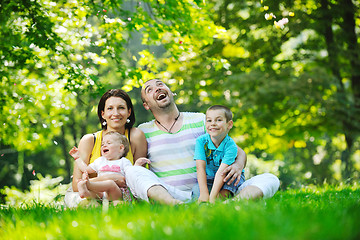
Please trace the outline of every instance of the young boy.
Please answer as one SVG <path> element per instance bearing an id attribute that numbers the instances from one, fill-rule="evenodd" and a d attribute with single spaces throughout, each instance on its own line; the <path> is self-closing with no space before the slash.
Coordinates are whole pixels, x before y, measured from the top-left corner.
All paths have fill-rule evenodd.
<path id="1" fill-rule="evenodd" d="M 130 193 L 127 188 L 119 188 L 117 184 L 113 180 L 109 180 L 90 182 L 87 174 L 95 173 L 99 176 L 116 173 L 124 175 L 127 168 L 133 166 L 129 160 L 125 158 L 129 150 L 129 142 L 125 136 L 115 131 L 110 131 L 103 135 L 101 146 L 101 152 L 102 156 L 96 159 L 93 163 L 86 165 L 85 163 L 79 156 L 78 150 L 74 148 L 69 152 L 71 156 L 73 156 L 79 168 L 83 173 L 83 178 L 78 183 L 78 187 L 79 193 L 82 198 L 102 198 L 104 191 L 108 196 L 112 201 L 121 199 L 131 201 Z M 147 163 L 151 163 L 145 158 L 139 158 L 135 163 L 136 166 L 141 166 Z"/>
<path id="2" fill-rule="evenodd" d="M 200 195 L 198 198 L 198 202 L 209 202 L 214 203 L 217 197 L 224 197 L 233 196 L 241 185 L 245 180 L 243 169 L 240 182 L 236 187 L 233 182 L 231 185 L 225 184 L 223 183 L 224 178 L 221 173 L 224 169 L 235 161 L 238 149 L 236 144 L 228 135 L 229 130 L 233 127 L 232 114 L 231 110 L 225 106 L 215 105 L 207 109 L 206 114 L 206 119 L 205 124 L 207 133 L 197 138 L 196 142 L 194 159 L 196 162 L 198 185 L 193 189 L 194 197 L 196 197 L 198 191 L 195 189 L 199 187 Z"/>

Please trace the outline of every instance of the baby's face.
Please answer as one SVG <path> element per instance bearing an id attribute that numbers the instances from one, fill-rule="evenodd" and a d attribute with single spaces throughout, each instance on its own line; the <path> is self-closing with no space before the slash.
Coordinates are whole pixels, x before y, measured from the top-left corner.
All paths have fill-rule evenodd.
<path id="1" fill-rule="evenodd" d="M 102 156 L 109 160 L 114 160 L 119 159 L 122 155 L 124 147 L 123 146 L 119 141 L 116 141 L 117 139 L 110 135 L 104 135 L 102 141 L 101 150 Z"/>

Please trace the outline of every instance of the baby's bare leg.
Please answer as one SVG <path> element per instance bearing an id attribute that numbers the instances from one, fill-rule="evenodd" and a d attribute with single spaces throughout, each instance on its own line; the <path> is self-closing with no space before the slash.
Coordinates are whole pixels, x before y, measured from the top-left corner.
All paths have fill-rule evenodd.
<path id="1" fill-rule="evenodd" d="M 93 182 L 98 182 L 108 180 L 112 180 L 120 187 L 128 187 L 126 186 L 125 177 L 123 175 L 119 174 L 115 173 L 117 174 L 109 174 L 98 177 L 91 178 L 90 181 Z"/>
<path id="2" fill-rule="evenodd" d="M 86 182 L 88 181 L 80 180 L 78 183 L 78 188 L 79 194 L 81 198 L 98 198 L 98 194 L 95 193 L 91 191 L 89 191 L 86 185 Z"/>
<path id="3" fill-rule="evenodd" d="M 109 198 L 109 200 L 117 200 L 122 199 L 122 193 L 120 189 L 117 185 L 113 180 L 104 180 L 106 181 L 101 181 L 97 182 L 87 181 L 86 183 L 88 190 L 95 192 L 105 192 L 108 194 Z"/>
<path id="4" fill-rule="evenodd" d="M 87 181 L 89 180 L 89 176 L 87 172 L 85 172 L 87 171 L 83 172 L 82 176 L 82 180 Z"/>

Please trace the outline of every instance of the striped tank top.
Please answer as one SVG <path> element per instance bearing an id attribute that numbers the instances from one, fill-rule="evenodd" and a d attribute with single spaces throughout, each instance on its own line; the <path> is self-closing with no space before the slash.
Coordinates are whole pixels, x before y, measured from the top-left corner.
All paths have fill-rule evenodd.
<path id="1" fill-rule="evenodd" d="M 180 189 L 178 190 L 190 191 L 197 181 L 196 167 L 196 163 L 193 159 L 195 150 L 196 138 L 204 134 L 205 132 L 205 115 L 201 113 L 195 113 L 183 112 L 183 124 L 180 130 L 175 133 L 170 133 L 162 131 L 157 127 L 154 120 L 141 124 L 138 128 L 142 130 L 145 134 L 146 139 L 148 143 L 148 157 L 151 161 L 150 170 L 153 172 L 166 183 Z"/>

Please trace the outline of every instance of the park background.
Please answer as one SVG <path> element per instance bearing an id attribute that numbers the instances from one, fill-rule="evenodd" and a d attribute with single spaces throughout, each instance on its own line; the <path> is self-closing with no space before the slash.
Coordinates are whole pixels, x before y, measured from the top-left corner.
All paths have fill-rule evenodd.
<path id="1" fill-rule="evenodd" d="M 1 203 L 10 203 L 15 199 L 22 201 L 25 197 L 22 192 L 38 191 L 39 180 L 47 188 L 55 188 L 60 185 L 66 186 L 71 180 L 73 161 L 68 152 L 84 135 L 101 129 L 96 113 L 96 107 L 101 95 L 110 88 L 123 88 L 132 98 L 136 115 L 136 125 L 152 119 L 152 115 L 143 108 L 140 98 L 140 88 L 142 83 L 155 77 L 164 80 L 177 95 L 175 100 L 181 111 L 204 111 L 212 104 L 222 104 L 230 107 L 234 114 L 234 127 L 229 134 L 248 155 L 247 177 L 268 171 L 279 176 L 282 190 L 322 184 L 358 184 L 360 165 L 359 135 L 360 127 L 360 56 L 359 48 L 360 18 L 359 1 L 343 0 L 282 0 L 278 1 L 206 0 L 155 0 L 142 1 L 98 0 L 88 1 L 4 0 L 0 5 L 0 79 L 1 126 L 0 131 L 0 179 Z M 57 189 L 57 195 L 63 194 L 62 190 Z"/>

